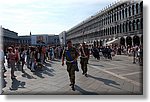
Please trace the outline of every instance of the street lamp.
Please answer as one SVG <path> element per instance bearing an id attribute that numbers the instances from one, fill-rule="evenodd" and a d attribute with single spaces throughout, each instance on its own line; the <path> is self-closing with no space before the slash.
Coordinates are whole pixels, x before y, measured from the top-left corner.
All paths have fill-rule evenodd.
<path id="1" fill-rule="evenodd" d="M 62 41 L 61 40 L 62 47 L 64 43 L 63 42 L 63 36 L 61 37 Z"/>
<path id="2" fill-rule="evenodd" d="M 83 44 L 84 42 L 84 35 L 85 29 L 83 24 L 83 30 L 82 28 L 83 32 Z M 84 21 L 83 22 L 84 24 Z"/>
<path id="3" fill-rule="evenodd" d="M 56 48 L 57 46 L 57 38 L 55 39 L 56 41 L 55 40 L 56 43 Z"/>

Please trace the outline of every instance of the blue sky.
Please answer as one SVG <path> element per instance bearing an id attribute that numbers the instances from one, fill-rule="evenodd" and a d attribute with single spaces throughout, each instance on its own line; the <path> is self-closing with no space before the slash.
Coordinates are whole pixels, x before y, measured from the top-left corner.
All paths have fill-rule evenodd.
<path id="1" fill-rule="evenodd" d="M 93 15 L 105 7 L 115 2 L 117 0 L 0 0 L 0 25 L 1 25 L 5 28 L 7 28 L 16 32 L 20 35 L 29 35 L 30 31 L 34 34 L 58 34 L 65 30 L 69 30 L 71 28 L 84 20 L 89 17 Z"/>

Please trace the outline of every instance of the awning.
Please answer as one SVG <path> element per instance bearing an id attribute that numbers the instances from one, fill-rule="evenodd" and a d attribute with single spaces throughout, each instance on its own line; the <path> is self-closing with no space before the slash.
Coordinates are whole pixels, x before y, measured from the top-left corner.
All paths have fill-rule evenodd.
<path id="1" fill-rule="evenodd" d="M 116 43 L 119 43 L 119 39 L 114 39 L 105 43 L 109 45 L 110 44 Z"/>

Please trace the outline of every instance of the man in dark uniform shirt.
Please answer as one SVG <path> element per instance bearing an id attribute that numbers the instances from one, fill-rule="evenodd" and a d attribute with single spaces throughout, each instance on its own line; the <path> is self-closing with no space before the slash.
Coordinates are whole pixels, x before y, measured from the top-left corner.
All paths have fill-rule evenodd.
<path id="1" fill-rule="evenodd" d="M 76 48 L 72 46 L 72 42 L 70 41 L 68 41 L 67 43 L 67 47 L 68 48 L 64 49 L 62 56 L 62 67 L 64 64 L 64 58 L 66 57 L 67 72 L 68 72 L 70 79 L 71 84 L 69 85 L 71 86 L 73 91 L 75 91 L 74 84 L 75 86 L 75 70 L 77 66 L 77 63 L 76 62 L 79 55 L 79 54 Z"/>
<path id="2" fill-rule="evenodd" d="M 81 68 L 83 72 L 83 76 L 84 74 L 87 78 L 87 67 L 89 56 L 89 50 L 87 46 L 86 47 L 85 43 L 83 43 L 80 49 L 81 55 L 80 60 Z"/>

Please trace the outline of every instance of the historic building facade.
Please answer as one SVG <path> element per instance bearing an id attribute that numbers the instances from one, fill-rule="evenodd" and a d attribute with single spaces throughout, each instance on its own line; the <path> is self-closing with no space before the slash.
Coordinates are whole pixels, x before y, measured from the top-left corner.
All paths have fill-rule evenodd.
<path id="1" fill-rule="evenodd" d="M 114 39 L 118 39 L 120 45 L 139 45 L 143 43 L 143 1 L 132 1 L 128 0 L 130 1 L 121 1 L 109 6 L 95 15 L 89 18 L 77 25 L 66 32 L 66 39 L 68 40 L 72 40 L 73 44 L 78 44 L 84 42 L 88 43 L 89 44 L 102 45 L 105 43 Z"/>
<path id="2" fill-rule="evenodd" d="M 51 45 L 56 46 L 60 45 L 59 35 L 49 35 L 48 38 L 48 45 Z"/>
<path id="3" fill-rule="evenodd" d="M 31 45 L 31 36 L 19 36 L 18 43 L 22 45 Z"/>
<path id="4" fill-rule="evenodd" d="M 59 36 L 60 35 L 46 34 L 35 34 L 37 35 L 34 34 L 32 35 L 31 36 L 31 45 L 45 45 L 56 46 L 60 45 Z"/>
<path id="5" fill-rule="evenodd" d="M 4 48 L 6 46 L 15 45 L 13 44 L 18 44 L 18 33 L 10 30 L 8 29 L 2 28 L 2 34 L 3 44 Z"/>

